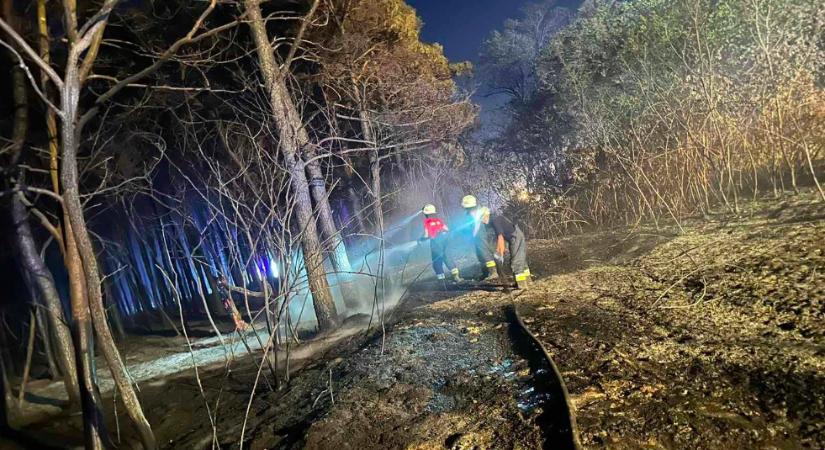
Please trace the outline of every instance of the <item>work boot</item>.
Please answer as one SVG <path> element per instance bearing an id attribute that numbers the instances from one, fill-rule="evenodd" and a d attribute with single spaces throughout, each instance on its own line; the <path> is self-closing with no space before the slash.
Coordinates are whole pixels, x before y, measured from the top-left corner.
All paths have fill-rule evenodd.
<path id="1" fill-rule="evenodd" d="M 480 282 L 489 281 L 493 281 L 498 280 L 499 276 L 496 272 L 489 272 L 485 271 L 479 276 L 475 278 L 473 278 L 477 281 L 482 281 Z"/>
<path id="2" fill-rule="evenodd" d="M 459 269 L 457 268 L 453 269 L 451 271 L 452 278 L 454 282 L 462 282 L 463 280 L 460 275 Z"/>
<path id="3" fill-rule="evenodd" d="M 500 277 L 498 272 L 494 267 L 493 269 L 485 271 L 484 275 L 483 273 L 482 281 L 497 281 Z"/>
<path id="4" fill-rule="evenodd" d="M 488 261 L 483 269 L 482 278 L 481 276 L 481 281 L 493 281 L 499 278 L 498 270 L 495 261 Z"/>
<path id="5" fill-rule="evenodd" d="M 528 269 L 520 273 L 516 274 L 515 273 L 516 288 L 523 290 L 529 287 L 531 276 Z"/>

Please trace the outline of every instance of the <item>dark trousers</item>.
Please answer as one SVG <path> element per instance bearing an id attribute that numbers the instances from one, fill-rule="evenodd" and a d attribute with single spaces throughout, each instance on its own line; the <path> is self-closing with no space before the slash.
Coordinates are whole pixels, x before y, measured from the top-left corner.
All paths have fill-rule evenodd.
<path id="1" fill-rule="evenodd" d="M 510 251 L 510 262 L 512 271 L 518 282 L 520 276 L 525 277 L 529 276 L 529 272 L 524 272 L 529 270 L 527 262 L 527 245 L 525 237 L 523 233 L 517 225 L 515 231 L 509 241 Z"/>
<path id="2" fill-rule="evenodd" d="M 475 252 L 482 269 L 484 275 L 490 275 L 496 270 L 494 254 L 495 250 L 496 235 L 494 229 L 490 226 L 480 224 L 478 231 L 475 237 Z"/>
<path id="3" fill-rule="evenodd" d="M 448 251 L 448 245 L 449 241 L 446 233 L 439 233 L 436 237 L 430 239 L 432 264 L 435 273 L 439 275 L 444 273 L 444 266 L 446 266 L 448 270 L 453 270 L 456 266 Z"/>

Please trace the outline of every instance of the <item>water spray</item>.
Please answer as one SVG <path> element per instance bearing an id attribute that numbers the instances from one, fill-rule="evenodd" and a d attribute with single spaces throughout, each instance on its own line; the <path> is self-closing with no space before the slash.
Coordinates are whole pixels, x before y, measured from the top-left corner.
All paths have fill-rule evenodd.
<path id="1" fill-rule="evenodd" d="M 414 213 L 409 215 L 402 218 L 400 222 L 389 228 L 385 229 L 384 234 L 384 239 L 388 240 L 390 236 L 402 230 L 408 225 L 422 214 L 419 210 Z"/>
<path id="2" fill-rule="evenodd" d="M 409 241 L 404 243 L 395 245 L 385 250 L 385 256 L 389 256 L 389 255 L 398 253 L 399 252 L 408 252 L 415 248 L 420 242 L 416 240 L 412 240 L 414 241 Z"/>

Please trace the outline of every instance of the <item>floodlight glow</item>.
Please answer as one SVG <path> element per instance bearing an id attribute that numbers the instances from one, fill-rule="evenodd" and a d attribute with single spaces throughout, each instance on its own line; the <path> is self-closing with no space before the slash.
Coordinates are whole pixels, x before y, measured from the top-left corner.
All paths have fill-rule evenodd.
<path id="1" fill-rule="evenodd" d="M 476 236 L 482 224 L 482 218 L 484 212 L 482 208 L 479 208 L 474 211 L 471 214 L 473 226 L 473 236 Z"/>

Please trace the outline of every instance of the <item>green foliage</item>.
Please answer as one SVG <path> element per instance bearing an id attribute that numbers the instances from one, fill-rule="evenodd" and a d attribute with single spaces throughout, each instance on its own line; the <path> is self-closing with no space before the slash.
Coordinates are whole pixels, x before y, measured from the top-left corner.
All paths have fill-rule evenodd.
<path id="1" fill-rule="evenodd" d="M 529 103 L 515 109 L 513 123 L 502 137 L 525 153 L 561 158 L 553 164 L 565 173 L 544 173 L 555 180 L 556 189 L 544 192 L 544 201 L 562 201 L 592 224 L 666 216 L 676 218 L 719 202 L 737 210 L 741 195 L 755 195 L 767 185 L 778 191 L 812 179 L 811 171 L 825 150 L 822 77 L 825 54 L 821 41 L 825 5 L 815 0 L 640 0 L 624 2 L 593 0 L 582 5 L 578 18 L 543 47 L 535 67 L 539 90 Z M 568 194 L 564 199 L 557 198 L 558 187 L 564 187 Z M 499 42 L 506 33 L 494 34 L 490 42 Z M 526 180 L 541 178 L 540 174 L 522 174 Z M 509 56 L 499 59 L 509 64 Z"/>
<path id="2" fill-rule="evenodd" d="M 421 42 L 420 34 L 421 23 L 414 9 L 401 0 L 358 0 L 336 2 L 327 13 L 332 16 L 327 25 L 313 30 L 314 35 L 311 40 L 323 43 L 319 51 L 320 70 L 319 79 L 330 103 L 350 109 L 344 114 L 353 117 L 363 113 L 370 118 L 373 138 L 383 144 L 429 141 L 452 149 L 458 137 L 474 120 L 475 108 L 465 99 L 459 97 L 453 76 L 471 70 L 469 63 L 449 64 L 440 45 Z"/>

